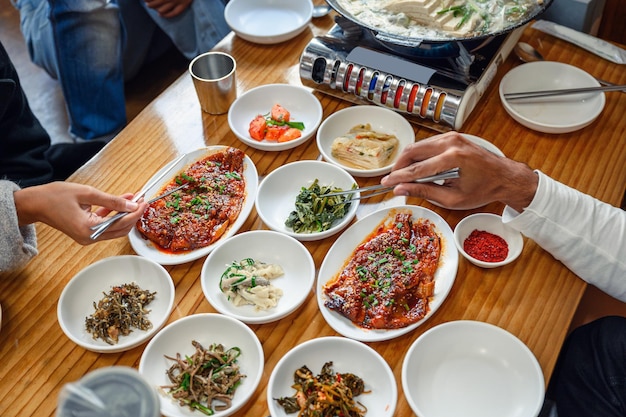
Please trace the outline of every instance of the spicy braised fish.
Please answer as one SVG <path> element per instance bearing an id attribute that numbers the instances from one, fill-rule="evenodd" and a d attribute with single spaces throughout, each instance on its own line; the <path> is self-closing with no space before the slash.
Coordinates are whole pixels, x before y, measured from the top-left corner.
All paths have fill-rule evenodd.
<path id="1" fill-rule="evenodd" d="M 165 192 L 183 184 L 188 184 L 187 187 L 149 205 L 142 217 L 137 223 L 137 228 L 143 237 L 151 241 L 161 249 L 172 252 L 180 252 L 193 250 L 211 245 L 221 237 L 235 221 L 240 213 L 245 199 L 244 152 L 234 148 L 227 148 L 226 150 L 214 153 L 194 163 L 176 176 L 161 192 Z"/>
<path id="2" fill-rule="evenodd" d="M 434 293 L 435 273 L 438 267 L 441 251 L 441 242 L 434 225 L 428 219 L 413 219 L 410 212 L 396 212 L 386 219 L 356 248 L 342 270 L 322 288 L 326 296 L 325 306 L 341 314 L 360 327 L 371 329 L 393 329 L 405 327 L 422 319 L 429 312 L 429 300 Z"/>

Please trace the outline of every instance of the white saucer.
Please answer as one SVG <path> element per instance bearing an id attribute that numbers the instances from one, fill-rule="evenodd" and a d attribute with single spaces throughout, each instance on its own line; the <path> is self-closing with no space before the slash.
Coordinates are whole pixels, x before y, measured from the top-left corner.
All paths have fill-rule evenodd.
<path id="1" fill-rule="evenodd" d="M 511 93 L 600 86 L 597 80 L 581 69 L 564 63 L 546 61 L 523 64 L 513 69 L 504 76 L 499 87 L 501 102 L 510 116 L 521 124 L 531 129 L 546 133 L 566 133 L 578 130 L 592 123 L 601 113 L 605 104 L 605 95 L 601 92 L 583 93 L 549 97 L 508 101 L 504 98 L 504 94 Z"/>

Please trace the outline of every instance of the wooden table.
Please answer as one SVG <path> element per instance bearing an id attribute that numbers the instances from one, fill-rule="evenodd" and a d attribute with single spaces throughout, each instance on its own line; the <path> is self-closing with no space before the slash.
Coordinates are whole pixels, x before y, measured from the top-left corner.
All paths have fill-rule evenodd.
<path id="1" fill-rule="evenodd" d="M 4 310 L 0 337 L 0 416 L 53 416 L 60 387 L 98 368 L 114 365 L 137 366 L 145 345 L 118 354 L 97 354 L 77 346 L 64 335 L 56 319 L 57 301 L 65 285 L 81 269 L 105 257 L 134 253 L 126 238 L 83 247 L 46 225 L 37 225 L 40 254 L 25 269 L 0 275 L 0 301 Z M 511 265 L 497 269 L 479 269 L 461 257 L 456 281 L 444 305 L 424 324 L 414 332 L 390 341 L 369 343 L 390 363 L 400 392 L 396 416 L 412 415 L 401 389 L 401 363 L 410 344 L 426 330 L 443 322 L 464 319 L 484 321 L 502 327 L 518 337 L 534 352 L 548 381 L 559 351 L 586 284 L 533 242 L 525 238 L 525 247 L 519 259 Z M 314 140 L 286 152 L 264 152 L 246 147 L 230 132 L 226 115 L 212 116 L 201 112 L 191 80 L 184 74 L 149 106 L 112 142 L 72 177 L 71 181 L 89 184 L 116 194 L 139 189 L 159 168 L 178 155 L 207 145 L 224 144 L 241 148 L 252 158 L 261 176 L 288 162 L 305 159 L 316 159 L 319 154 Z M 620 205 L 626 183 L 626 120 L 623 116 L 626 108 L 626 94 L 609 93 L 604 111 L 595 123 L 577 132 L 559 135 L 542 134 L 522 127 L 507 115 L 496 92 L 501 76 L 519 62 L 511 56 L 500 69 L 493 83 L 463 128 L 464 132 L 488 139 L 510 157 L 523 161 L 553 177 L 609 203 Z M 289 42 L 270 46 L 256 45 L 230 35 L 216 49 L 231 53 L 237 60 L 238 93 L 242 93 L 256 86 L 271 83 L 299 84 L 299 57 L 310 38 L 324 33 L 334 23 L 331 17 L 313 20 L 305 32 Z M 275 323 L 251 326 L 263 344 L 265 355 L 265 371 L 254 397 L 236 416 L 267 416 L 266 385 L 276 362 L 292 347 L 312 338 L 337 334 L 323 321 L 312 291 L 304 305 L 291 315 Z M 523 35 L 524 40 L 539 47 L 548 59 L 573 64 L 598 77 L 622 84 L 626 83 L 625 68 L 610 63 L 565 42 L 528 28 Z M 204 258 L 194 262 L 168 267 L 176 287 L 175 308 L 168 322 L 192 314 L 215 311 L 203 296 L 199 279 Z M 409 203 L 424 206 L 440 214 L 453 228 L 460 219 L 475 211 L 501 212 L 502 206 L 496 203 L 473 211 L 450 211 L 417 199 L 408 199 Z M 337 235 L 321 241 L 306 243 L 318 268 Z M 352 104 L 317 92 L 326 116 Z M 388 196 L 363 203 L 358 218 L 393 197 Z M 241 230 L 265 229 L 254 210 Z M 431 130 L 416 126 L 416 137 L 420 139 L 434 134 Z M 377 182 L 379 177 L 367 180 L 359 179 L 360 185 Z"/>

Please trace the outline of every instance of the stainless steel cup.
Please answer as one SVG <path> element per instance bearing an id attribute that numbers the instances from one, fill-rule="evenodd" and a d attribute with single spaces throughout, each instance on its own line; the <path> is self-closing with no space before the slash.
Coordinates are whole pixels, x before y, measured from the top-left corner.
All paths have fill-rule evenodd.
<path id="1" fill-rule="evenodd" d="M 193 59 L 189 66 L 189 72 L 192 78 L 202 110 L 210 114 L 223 114 L 228 112 L 230 106 L 236 97 L 236 62 L 234 58 L 228 54 L 216 51 L 202 54 Z"/>

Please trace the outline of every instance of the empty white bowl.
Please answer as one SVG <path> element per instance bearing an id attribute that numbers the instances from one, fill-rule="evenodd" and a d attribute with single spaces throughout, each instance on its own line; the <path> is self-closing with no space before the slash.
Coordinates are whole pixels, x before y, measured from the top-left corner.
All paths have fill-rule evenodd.
<path id="1" fill-rule="evenodd" d="M 164 356 L 175 357 L 178 352 L 183 357 L 187 355 L 191 356 L 195 351 L 191 341 L 198 341 L 205 349 L 214 343 L 223 345 L 225 349 L 237 347 L 242 351 L 237 361 L 241 373 L 245 376 L 236 391 L 230 408 L 222 411 L 216 411 L 212 416 L 219 417 L 228 416 L 236 412 L 248 402 L 258 387 L 264 368 L 264 354 L 262 346 L 256 335 L 247 325 L 236 319 L 220 314 L 205 313 L 188 316 L 179 319 L 165 327 L 152 339 L 143 352 L 139 365 L 139 372 L 149 383 L 156 387 L 159 394 L 162 414 L 168 417 L 198 417 L 202 413 L 179 405 L 161 386 L 172 384 L 166 374 L 173 362 Z"/>
<path id="2" fill-rule="evenodd" d="M 458 250 L 463 256 L 475 265 L 485 268 L 493 268 L 509 264 L 519 257 L 523 248 L 523 239 L 521 233 L 502 222 L 501 216 L 489 213 L 477 213 L 468 216 L 461 220 L 457 225 L 454 231 L 455 242 Z M 505 260 L 498 262 L 488 262 L 479 260 L 469 255 L 464 249 L 464 243 L 466 239 L 474 230 L 485 231 L 501 237 L 507 242 L 508 248 L 508 254 Z"/>
<path id="3" fill-rule="evenodd" d="M 600 85 L 596 79 L 581 69 L 568 64 L 547 61 L 525 63 L 508 72 L 503 78 L 499 87 L 499 92 L 502 104 L 509 115 L 515 120 L 526 127 L 540 132 L 557 134 L 570 132 L 578 130 L 592 123 L 601 113 L 605 104 L 605 94 L 601 92 L 596 92 L 510 101 L 504 98 L 504 94 L 511 93 L 587 87 L 596 87 Z"/>
<path id="4" fill-rule="evenodd" d="M 394 415 L 397 402 L 397 387 L 393 373 L 385 359 L 373 349 L 365 344 L 351 339 L 340 337 L 322 337 L 307 341 L 295 347 L 279 360 L 271 374 L 267 388 L 267 397 L 268 407 L 272 417 L 288 417 L 296 414 L 287 414 L 283 408 L 275 401 L 276 398 L 293 396 L 296 391 L 291 387 L 294 383 L 294 372 L 301 367 L 306 365 L 315 375 L 319 374 L 323 366 L 327 362 L 332 361 L 332 369 L 337 373 L 351 373 L 361 378 L 365 385 L 365 390 L 370 392 L 362 394 L 355 398 L 367 408 L 367 416 L 390 417 Z"/>
<path id="5" fill-rule="evenodd" d="M 251 89 L 235 100 L 228 111 L 228 120 L 230 128 L 237 138 L 247 145 L 256 149 L 271 151 L 280 151 L 293 148 L 307 141 L 315 134 L 322 119 L 323 111 L 321 104 L 311 91 L 304 87 L 286 84 L 268 84 Z M 259 141 L 252 138 L 249 133 L 250 122 L 257 116 L 268 114 L 275 104 L 279 104 L 290 112 L 292 121 L 302 122 L 304 126 L 301 137 L 287 142 L 273 142 L 265 140 Z"/>
<path id="6" fill-rule="evenodd" d="M 344 190 L 350 190 L 356 182 L 350 174 L 338 166 L 323 161 L 307 160 L 289 163 L 274 170 L 261 182 L 255 203 L 257 212 L 262 221 L 272 230 L 286 234 L 302 241 L 310 241 L 322 239 L 335 234 L 344 229 L 354 219 L 359 204 L 359 200 L 352 201 L 347 214 L 341 219 L 335 221 L 330 229 L 321 232 L 305 233 L 294 232 L 292 228 L 286 226 L 285 223 L 290 213 L 296 209 L 295 204 L 296 198 L 300 193 L 302 188 L 308 188 L 318 178 L 320 186 L 332 186 Z"/>
<path id="7" fill-rule="evenodd" d="M 334 113 L 324 120 L 317 131 L 317 147 L 325 160 L 341 167 L 353 175 L 360 177 L 370 177 L 388 174 L 404 148 L 415 141 L 415 133 L 411 125 L 404 116 L 390 109 L 373 105 L 358 105 L 343 109 Z M 399 142 L 399 147 L 388 164 L 383 167 L 375 169 L 361 169 L 350 166 L 333 157 L 331 151 L 332 144 L 337 137 L 344 136 L 355 126 L 366 123 L 370 124 L 373 131 L 395 135 Z"/>
<path id="8" fill-rule="evenodd" d="M 240 37 L 248 41 L 260 44 L 273 44 L 283 42 L 293 38 L 303 32 L 311 21 L 313 8 L 311 0 L 230 0 L 225 8 L 224 15 L 226 21 L 230 28 Z"/>
<path id="9" fill-rule="evenodd" d="M 452 416 L 475 417 L 534 417 L 538 415 L 544 400 L 545 383 L 540 365 L 528 347 L 516 337 L 507 331 L 491 324 L 475 321 L 452 321 L 433 327 L 416 339 L 407 352 L 403 362 L 401 375 L 403 391 L 413 412 L 420 417 L 448 417 Z"/>
<path id="10" fill-rule="evenodd" d="M 218 311 L 247 323 L 261 324 L 278 320 L 290 314 L 303 304 L 310 293 L 315 279 L 315 266 L 312 256 L 303 244 L 294 238 L 278 232 L 266 230 L 256 230 L 239 234 L 227 240 L 213 251 L 205 260 L 201 273 L 201 283 L 204 294 L 210 304 Z M 220 289 L 220 281 L 222 275 L 228 266 L 245 258 L 249 258 L 268 264 L 275 264 L 281 267 L 284 274 L 271 280 L 273 286 L 282 290 L 282 294 L 275 307 L 265 310 L 260 310 L 252 305 L 235 306 Z"/>
<path id="11" fill-rule="evenodd" d="M 135 347 L 145 342 L 155 334 L 167 321 L 173 308 L 175 292 L 174 284 L 168 272 L 159 263 L 144 257 L 129 255 L 108 257 L 87 267 L 74 276 L 64 288 L 59 299 L 57 310 L 58 321 L 64 333 L 79 346 L 92 351 L 104 353 L 121 352 Z M 156 292 L 154 300 L 145 307 L 150 312 L 146 315 L 153 327 L 145 331 L 136 329 L 126 336 L 120 336 L 117 344 L 110 345 L 101 339 L 94 339 L 90 333 L 86 330 L 85 319 L 94 313 L 93 303 L 98 301 L 115 286 L 126 284 L 135 283 L 145 291 Z"/>

